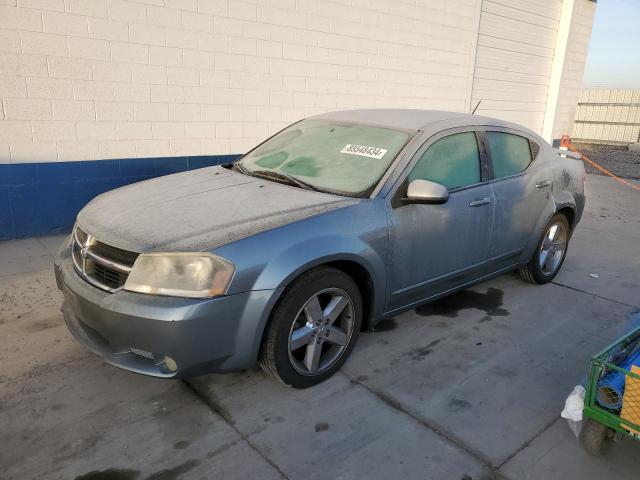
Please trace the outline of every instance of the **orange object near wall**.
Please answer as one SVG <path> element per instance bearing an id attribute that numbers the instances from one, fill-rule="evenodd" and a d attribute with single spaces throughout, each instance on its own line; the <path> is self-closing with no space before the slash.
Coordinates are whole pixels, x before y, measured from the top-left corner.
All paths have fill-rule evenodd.
<path id="1" fill-rule="evenodd" d="M 640 426 L 640 379 L 627 375 L 625 381 L 625 390 L 623 398 L 623 405 L 621 413 L 621 418 L 638 426 Z M 632 433 L 640 435 L 640 430 L 632 428 L 623 424 L 623 427 Z M 640 376 L 640 366 L 631 366 L 631 372 Z"/>

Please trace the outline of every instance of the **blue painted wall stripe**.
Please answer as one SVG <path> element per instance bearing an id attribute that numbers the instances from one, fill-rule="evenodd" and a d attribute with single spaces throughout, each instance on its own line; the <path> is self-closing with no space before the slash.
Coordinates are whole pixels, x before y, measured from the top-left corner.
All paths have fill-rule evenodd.
<path id="1" fill-rule="evenodd" d="M 11 164 L 0 164 L 0 240 L 65 232 L 70 230 L 80 209 L 96 196 L 106 191 L 150 178 L 234 161 L 240 155 L 215 155 L 203 156 L 142 158 L 84 161 Z"/>

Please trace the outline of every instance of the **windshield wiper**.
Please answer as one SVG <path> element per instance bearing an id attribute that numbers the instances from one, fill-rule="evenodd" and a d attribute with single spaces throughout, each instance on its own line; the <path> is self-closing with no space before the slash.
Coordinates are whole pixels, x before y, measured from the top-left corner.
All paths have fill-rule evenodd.
<path id="1" fill-rule="evenodd" d="M 238 170 L 240 173 L 245 174 L 250 176 L 254 176 L 252 171 L 251 171 L 244 167 L 241 163 L 237 162 L 236 162 L 232 164 L 231 168 L 234 169 Z"/>
<path id="2" fill-rule="evenodd" d="M 247 173 L 250 175 L 252 175 L 278 179 L 287 181 L 287 183 L 296 185 L 302 188 L 314 191 L 319 191 L 319 189 L 313 185 L 306 182 L 286 173 L 280 171 L 264 170 L 256 170 Z M 244 170 L 247 168 L 240 167 Z"/>
<path id="3" fill-rule="evenodd" d="M 284 180 L 288 183 L 306 189 L 314 191 L 320 191 L 317 187 L 284 172 L 268 170 L 249 170 L 240 163 L 237 162 L 231 167 L 243 174 L 256 177 L 271 178 L 280 180 Z"/>

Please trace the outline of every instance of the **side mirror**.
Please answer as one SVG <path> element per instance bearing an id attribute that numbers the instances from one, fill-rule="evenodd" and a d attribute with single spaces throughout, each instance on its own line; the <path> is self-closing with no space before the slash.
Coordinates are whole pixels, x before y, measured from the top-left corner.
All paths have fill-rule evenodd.
<path id="1" fill-rule="evenodd" d="M 430 181 L 421 179 L 417 179 L 410 182 L 407 189 L 407 196 L 402 201 L 403 204 L 410 204 L 414 203 L 421 204 L 442 204 L 448 201 L 449 192 L 446 186 Z"/>

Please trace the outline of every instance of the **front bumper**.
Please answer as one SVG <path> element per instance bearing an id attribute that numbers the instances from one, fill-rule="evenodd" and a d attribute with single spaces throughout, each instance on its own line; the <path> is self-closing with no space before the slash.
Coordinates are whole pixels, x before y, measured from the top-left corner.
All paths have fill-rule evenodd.
<path id="1" fill-rule="evenodd" d="M 64 293 L 63 315 L 68 328 L 79 342 L 111 364 L 134 372 L 161 377 L 174 377 L 191 376 L 205 373 L 231 371 L 251 367 L 256 361 L 262 335 L 269 313 L 282 290 L 251 291 L 223 297 L 206 299 L 190 299 L 139 294 L 125 291 L 109 293 L 92 286 L 78 275 L 73 266 L 67 249 L 63 249 L 54 260 L 57 285 Z M 178 366 L 172 371 L 172 361 Z"/>

